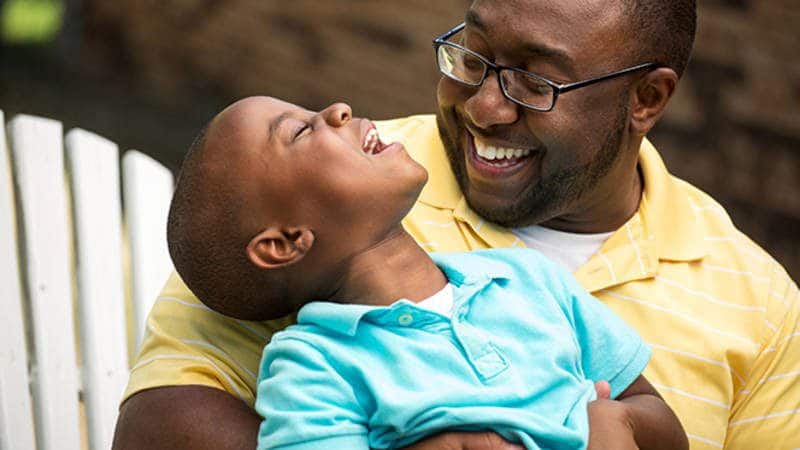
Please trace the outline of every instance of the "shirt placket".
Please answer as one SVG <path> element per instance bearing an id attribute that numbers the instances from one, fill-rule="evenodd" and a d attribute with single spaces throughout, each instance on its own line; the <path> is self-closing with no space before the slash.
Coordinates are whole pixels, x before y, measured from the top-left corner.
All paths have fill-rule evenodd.
<path id="1" fill-rule="evenodd" d="M 485 383 L 505 371 L 509 366 L 507 359 L 503 354 L 494 344 L 489 334 L 467 322 L 471 300 L 483 290 L 489 287 L 491 280 L 486 278 L 474 283 L 466 283 L 458 289 L 458 297 L 456 301 L 456 309 L 451 320 L 452 329 L 455 340 L 472 368 L 480 380 Z"/>

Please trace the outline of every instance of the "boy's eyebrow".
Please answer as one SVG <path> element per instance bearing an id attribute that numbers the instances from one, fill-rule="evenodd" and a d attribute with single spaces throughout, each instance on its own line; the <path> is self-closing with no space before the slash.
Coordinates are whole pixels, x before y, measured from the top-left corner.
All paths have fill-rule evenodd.
<path id="1" fill-rule="evenodd" d="M 269 139 L 274 140 L 277 132 L 282 122 L 290 118 L 292 115 L 290 111 L 287 111 L 282 113 L 275 119 L 270 123 L 269 128 Z"/>

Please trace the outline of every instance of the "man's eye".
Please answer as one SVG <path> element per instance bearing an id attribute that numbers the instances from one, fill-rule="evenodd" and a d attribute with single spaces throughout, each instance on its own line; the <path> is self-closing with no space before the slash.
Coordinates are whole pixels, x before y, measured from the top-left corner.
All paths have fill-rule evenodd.
<path id="1" fill-rule="evenodd" d="M 306 123 L 296 129 L 293 139 L 298 139 L 301 135 L 306 134 L 306 132 L 311 130 L 311 128 L 309 124 Z"/>

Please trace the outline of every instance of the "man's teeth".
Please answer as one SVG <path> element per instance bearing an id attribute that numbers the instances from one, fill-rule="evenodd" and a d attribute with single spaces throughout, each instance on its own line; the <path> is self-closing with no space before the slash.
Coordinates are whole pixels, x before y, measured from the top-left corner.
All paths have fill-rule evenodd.
<path id="1" fill-rule="evenodd" d="M 488 160 L 499 160 L 516 158 L 520 158 L 529 155 L 532 151 L 528 149 L 497 147 L 485 144 L 477 139 L 475 139 L 475 148 L 478 155 L 482 158 Z"/>

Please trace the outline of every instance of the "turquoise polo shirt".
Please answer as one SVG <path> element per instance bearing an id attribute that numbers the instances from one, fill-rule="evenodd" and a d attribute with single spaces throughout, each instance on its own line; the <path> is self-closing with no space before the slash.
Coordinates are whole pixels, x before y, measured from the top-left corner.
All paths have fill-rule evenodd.
<path id="1" fill-rule="evenodd" d="M 588 438 L 587 403 L 595 398 L 594 381 L 609 380 L 613 399 L 640 375 L 650 357 L 650 350 L 630 327 L 578 285 L 573 277 L 535 251 L 527 249 L 496 249 L 461 253 L 431 255 L 453 286 L 454 302 L 452 315 L 447 317 L 403 299 L 385 307 L 318 302 L 309 303 L 300 310 L 297 324 L 275 334 L 264 350 L 257 388 L 256 410 L 265 418 L 260 428 L 258 449 L 304 450 L 339 449 L 385 449 L 402 447 L 445 430 L 491 430 L 530 449 L 584 449 Z"/>

